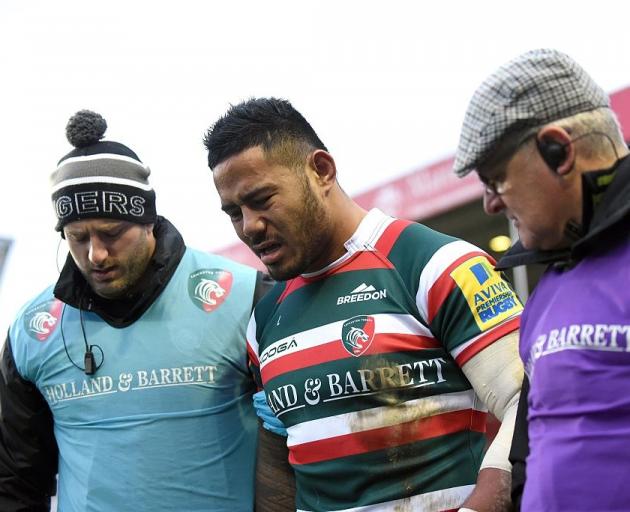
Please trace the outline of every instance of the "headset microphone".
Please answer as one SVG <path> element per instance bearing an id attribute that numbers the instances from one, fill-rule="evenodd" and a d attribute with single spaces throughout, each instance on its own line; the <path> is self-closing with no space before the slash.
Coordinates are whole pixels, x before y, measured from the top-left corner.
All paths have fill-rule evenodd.
<path id="1" fill-rule="evenodd" d="M 611 145 L 617 160 L 619 160 L 619 156 L 615 145 L 612 139 L 607 133 L 599 131 L 592 131 L 581 135 L 565 143 L 561 143 L 550 139 L 540 139 L 536 136 L 536 142 L 538 150 L 542 158 L 553 172 L 557 172 L 558 168 L 566 158 L 567 154 L 566 149 L 569 144 L 588 136 L 593 135 L 599 135 L 605 137 Z"/>
<path id="2" fill-rule="evenodd" d="M 64 304 L 62 308 L 60 323 L 60 332 L 66 355 L 73 366 L 83 371 L 88 376 L 94 375 L 104 362 L 104 353 L 100 346 L 88 344 L 86 336 L 82 312 L 82 307 L 79 308 L 79 313 L 80 323 L 83 339 L 85 345 L 84 364 L 83 368 L 74 362 L 68 351 L 63 329 L 63 322 L 66 304 Z M 97 366 L 92 348 L 97 348 L 101 353 L 101 362 Z"/>
<path id="3" fill-rule="evenodd" d="M 84 356 L 84 371 L 86 375 L 92 375 L 96 372 L 96 367 L 93 352 L 91 351 L 91 347 L 89 347 Z"/>
<path id="4" fill-rule="evenodd" d="M 557 169 L 566 158 L 566 144 L 561 143 L 551 140 L 536 138 L 536 143 L 541 156 L 545 162 L 553 172 L 557 172 Z"/>

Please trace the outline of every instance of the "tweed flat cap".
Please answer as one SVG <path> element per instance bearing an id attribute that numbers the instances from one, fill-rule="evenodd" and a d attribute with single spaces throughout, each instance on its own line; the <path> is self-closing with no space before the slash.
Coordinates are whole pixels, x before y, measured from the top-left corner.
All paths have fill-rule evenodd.
<path id="1" fill-rule="evenodd" d="M 602 107 L 609 107 L 609 97 L 579 65 L 567 55 L 552 49 L 537 49 L 523 54 L 499 68 L 482 83 L 473 95 L 464 118 L 453 170 L 460 177 L 467 174 L 487 158 L 503 137 L 512 131 L 539 126 L 570 116 Z"/>

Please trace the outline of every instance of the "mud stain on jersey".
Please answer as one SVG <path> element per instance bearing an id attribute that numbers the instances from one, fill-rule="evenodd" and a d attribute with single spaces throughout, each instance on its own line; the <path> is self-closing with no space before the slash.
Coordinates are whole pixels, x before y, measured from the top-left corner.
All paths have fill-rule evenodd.
<path id="1" fill-rule="evenodd" d="M 357 412 L 349 416 L 349 427 L 354 433 L 387 428 L 382 434 L 376 433 L 371 437 L 378 446 L 372 447 L 366 445 L 366 451 L 386 449 L 389 466 L 386 471 L 390 473 L 400 475 L 398 496 L 413 496 L 418 492 L 413 474 L 408 474 L 407 467 L 411 470 L 410 460 L 418 460 L 417 446 L 412 448 L 413 439 L 417 439 L 417 430 L 422 427 L 416 422 L 441 412 L 441 401 L 428 397 L 412 403 L 405 402 L 400 390 L 409 385 L 409 378 L 395 366 L 386 366 L 389 362 L 382 360 L 372 360 L 370 367 L 364 370 L 379 369 L 379 373 L 386 378 L 380 379 L 381 384 L 386 383 L 385 390 L 382 386 L 379 391 L 371 397 L 374 407 Z M 405 512 L 414 510 L 411 501 L 407 498 L 394 508 L 398 511 Z"/>

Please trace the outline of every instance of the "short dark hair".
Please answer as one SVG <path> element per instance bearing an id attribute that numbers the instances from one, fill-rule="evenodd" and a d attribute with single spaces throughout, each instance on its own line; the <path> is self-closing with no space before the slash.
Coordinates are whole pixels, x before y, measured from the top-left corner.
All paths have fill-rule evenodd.
<path id="1" fill-rule="evenodd" d="M 309 123 L 291 104 L 287 99 L 269 98 L 253 98 L 230 107 L 228 111 L 208 129 L 204 137 L 204 144 L 208 152 L 208 164 L 211 169 L 228 158 L 252 147 L 261 146 L 266 154 L 270 154 L 276 150 L 281 149 L 279 156 L 283 164 L 294 165 L 296 157 L 302 156 L 315 149 L 327 150 Z"/>

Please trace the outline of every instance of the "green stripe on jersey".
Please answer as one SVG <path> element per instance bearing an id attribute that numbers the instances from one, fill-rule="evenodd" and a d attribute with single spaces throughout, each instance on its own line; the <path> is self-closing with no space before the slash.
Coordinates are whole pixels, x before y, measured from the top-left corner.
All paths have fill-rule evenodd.
<path id="1" fill-rule="evenodd" d="M 283 374 L 265 383 L 265 390 L 269 405 L 287 427 L 303 422 L 349 412 L 355 412 L 382 406 L 390 406 L 414 399 L 471 389 L 471 385 L 453 359 L 441 349 L 425 349 L 420 351 L 391 353 L 349 358 L 320 364 Z"/>
<path id="2" fill-rule="evenodd" d="M 403 230 L 390 252 L 388 258 L 394 265 L 398 271 L 409 292 L 414 298 L 418 290 L 421 272 L 434 254 L 442 247 L 447 244 L 459 240 L 451 236 L 433 230 L 421 224 L 411 224 Z"/>
<path id="3" fill-rule="evenodd" d="M 326 279 L 312 282 L 293 292 L 278 305 L 276 297 L 272 308 L 265 296 L 263 307 L 256 307 L 257 335 L 260 345 L 259 354 L 272 343 L 288 336 L 337 321 L 343 321 L 358 315 L 385 314 L 408 314 L 412 310 L 418 317 L 414 299 L 409 294 L 396 270 L 379 268 L 364 270 L 344 272 L 330 276 Z"/>
<path id="4" fill-rule="evenodd" d="M 297 508 L 316 512 L 337 510 L 390 501 L 425 493 L 475 483 L 485 444 L 485 435 L 474 432 L 465 432 L 446 435 L 385 450 L 377 451 L 330 461 L 301 465 L 296 475 Z"/>
<path id="5" fill-rule="evenodd" d="M 479 335 L 481 332 L 476 323 L 471 312 L 467 301 L 459 288 L 455 287 L 451 292 L 431 322 L 431 331 L 442 340 L 445 341 L 447 350 L 451 351 L 463 343 L 474 337 Z"/>
<path id="6" fill-rule="evenodd" d="M 271 290 L 264 295 L 255 306 L 254 313 L 258 325 L 261 321 L 266 324 L 268 318 L 273 314 L 273 310 L 275 309 L 280 296 L 284 293 L 288 282 L 277 282 L 271 289 Z"/>

